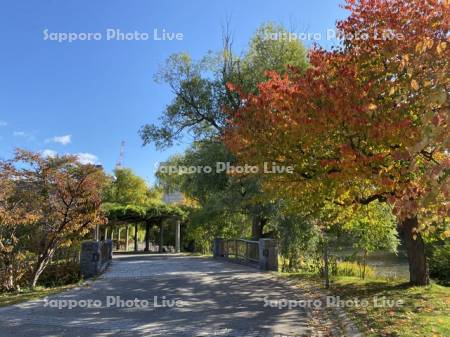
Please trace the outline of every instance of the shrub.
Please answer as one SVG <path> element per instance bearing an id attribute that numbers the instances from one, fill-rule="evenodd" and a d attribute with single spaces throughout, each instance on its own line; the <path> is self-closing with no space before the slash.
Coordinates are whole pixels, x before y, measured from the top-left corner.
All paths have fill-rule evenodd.
<path id="1" fill-rule="evenodd" d="M 446 243 L 436 244 L 431 247 L 431 252 L 429 256 L 429 260 L 430 276 L 435 279 L 439 283 L 445 285 L 450 286 L 450 242 L 444 242 Z"/>
<path id="2" fill-rule="evenodd" d="M 61 286 L 75 283 L 81 280 L 80 268 L 78 263 L 71 262 L 64 264 L 52 264 L 47 267 L 42 274 L 39 281 L 39 285 L 50 287 Z"/>

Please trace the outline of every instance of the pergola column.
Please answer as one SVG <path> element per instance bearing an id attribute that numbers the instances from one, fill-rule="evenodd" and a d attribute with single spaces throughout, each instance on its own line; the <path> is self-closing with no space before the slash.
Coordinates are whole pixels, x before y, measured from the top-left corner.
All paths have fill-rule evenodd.
<path id="1" fill-rule="evenodd" d="M 129 247 L 129 226 L 127 223 L 126 228 L 126 236 L 125 251 L 128 251 Z"/>
<path id="2" fill-rule="evenodd" d="M 98 241 L 100 240 L 100 227 L 97 223 L 95 230 L 95 240 Z"/>
<path id="3" fill-rule="evenodd" d="M 179 219 L 177 219 L 176 224 L 175 239 L 176 253 L 179 253 L 180 251 L 180 227 L 181 223 Z"/>
<path id="4" fill-rule="evenodd" d="M 118 229 L 117 238 L 117 242 L 116 249 L 119 250 L 120 250 L 120 236 L 121 228 L 119 225 Z"/>

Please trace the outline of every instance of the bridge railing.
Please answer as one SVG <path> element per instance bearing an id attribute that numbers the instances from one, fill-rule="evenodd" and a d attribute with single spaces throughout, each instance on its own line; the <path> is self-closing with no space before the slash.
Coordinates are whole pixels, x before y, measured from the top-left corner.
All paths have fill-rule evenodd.
<path id="1" fill-rule="evenodd" d="M 217 238 L 214 240 L 213 251 L 214 258 L 223 258 L 235 260 L 260 266 L 258 267 L 263 270 L 267 270 L 278 271 L 278 259 L 277 246 L 275 240 L 266 238 L 262 238 L 257 241 L 242 239 L 227 239 Z"/>
<path id="2" fill-rule="evenodd" d="M 258 263 L 259 261 L 259 241 L 254 241 L 242 239 L 231 239 L 229 240 L 224 240 L 224 253 L 225 257 L 233 257 L 237 259 L 243 260 L 247 262 L 251 262 Z"/>

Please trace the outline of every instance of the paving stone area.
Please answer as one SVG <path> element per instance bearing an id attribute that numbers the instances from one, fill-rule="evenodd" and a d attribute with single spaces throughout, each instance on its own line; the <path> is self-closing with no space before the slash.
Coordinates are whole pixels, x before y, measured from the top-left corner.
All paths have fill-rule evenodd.
<path id="1" fill-rule="evenodd" d="M 154 255 L 124 255 L 114 257 L 112 265 L 104 275 L 85 286 L 62 293 L 50 296 L 46 299 L 28 302 L 0 309 L 0 336 L 84 336 L 179 336 L 183 337 L 218 336 L 236 337 L 245 336 L 271 337 L 280 336 L 310 336 L 315 335 L 310 327 L 311 313 L 304 308 L 280 309 L 265 305 L 265 300 L 306 300 L 308 295 L 281 282 L 268 273 L 262 273 L 250 267 L 202 257 L 156 254 Z M 55 307 L 67 305 L 72 300 L 72 309 Z"/>

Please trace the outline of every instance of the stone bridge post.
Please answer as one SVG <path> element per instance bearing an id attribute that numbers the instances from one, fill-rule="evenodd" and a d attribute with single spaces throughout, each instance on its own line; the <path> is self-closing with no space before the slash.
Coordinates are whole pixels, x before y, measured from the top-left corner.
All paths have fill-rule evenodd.
<path id="1" fill-rule="evenodd" d="M 217 258 L 218 257 L 224 257 L 224 242 L 223 238 L 215 238 L 213 242 L 213 257 Z"/>
<path id="2" fill-rule="evenodd" d="M 105 271 L 112 259 L 112 255 L 113 243 L 110 239 L 105 241 L 85 241 L 82 243 L 80 257 L 80 269 L 81 273 L 84 278 L 90 278 L 100 274 Z"/>
<path id="3" fill-rule="evenodd" d="M 261 270 L 272 271 L 278 271 L 278 251 L 275 239 L 264 238 L 260 238 L 259 241 L 259 266 Z"/>

